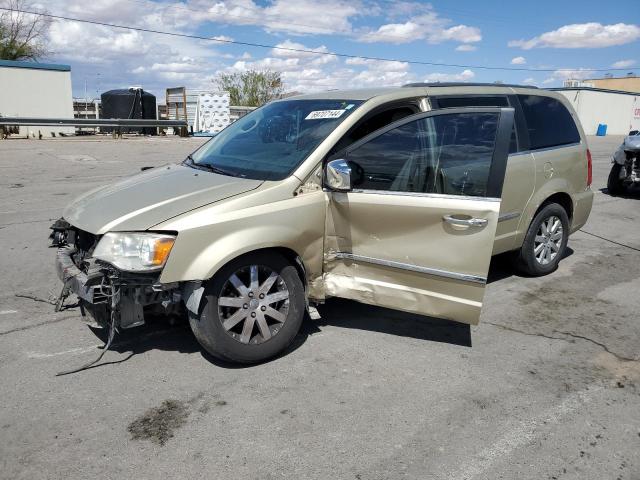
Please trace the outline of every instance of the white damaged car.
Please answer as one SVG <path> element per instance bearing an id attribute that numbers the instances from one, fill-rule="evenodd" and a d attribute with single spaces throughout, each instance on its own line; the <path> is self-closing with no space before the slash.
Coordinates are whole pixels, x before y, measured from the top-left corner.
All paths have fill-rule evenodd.
<path id="1" fill-rule="evenodd" d="M 640 130 L 632 130 L 612 156 L 612 167 L 608 179 L 607 185 L 609 194 L 613 195 L 617 195 L 625 193 L 627 188 L 634 185 L 640 185 Z"/>

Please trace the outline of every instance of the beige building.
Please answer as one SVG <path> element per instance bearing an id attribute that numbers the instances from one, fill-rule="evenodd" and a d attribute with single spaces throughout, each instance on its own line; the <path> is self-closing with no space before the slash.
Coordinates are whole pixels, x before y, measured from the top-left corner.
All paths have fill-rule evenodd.
<path id="1" fill-rule="evenodd" d="M 564 87 L 574 88 L 579 87 L 585 87 L 602 89 L 623 91 L 627 92 L 640 93 L 640 76 L 630 74 L 624 77 L 609 77 L 579 80 L 571 79 L 564 82 Z"/>

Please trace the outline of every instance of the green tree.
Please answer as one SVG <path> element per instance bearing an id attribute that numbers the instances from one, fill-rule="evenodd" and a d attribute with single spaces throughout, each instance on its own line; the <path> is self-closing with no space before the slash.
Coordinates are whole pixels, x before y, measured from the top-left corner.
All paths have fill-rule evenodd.
<path id="1" fill-rule="evenodd" d="M 245 72 L 227 73 L 222 73 L 214 80 L 220 90 L 229 92 L 231 105 L 242 106 L 249 106 L 258 107 L 280 96 L 284 90 L 284 86 L 279 72 L 268 70 L 258 71 L 254 70 L 250 70 Z"/>
<path id="2" fill-rule="evenodd" d="M 0 6 L 7 10 L 0 10 L 0 59 L 9 60 L 36 60 L 48 54 L 45 43 L 45 36 L 50 24 L 50 18 L 45 16 L 47 12 L 43 11 L 39 14 L 22 13 L 22 11 L 37 11 L 36 7 L 26 0 L 0 0 Z"/>

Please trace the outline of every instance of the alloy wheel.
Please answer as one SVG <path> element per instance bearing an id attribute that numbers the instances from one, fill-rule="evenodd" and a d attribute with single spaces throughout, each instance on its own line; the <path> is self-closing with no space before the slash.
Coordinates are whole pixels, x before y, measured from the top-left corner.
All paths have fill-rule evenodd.
<path id="1" fill-rule="evenodd" d="M 563 232 L 562 221 L 557 216 L 553 215 L 541 221 L 538 231 L 534 240 L 534 256 L 537 262 L 543 265 L 547 265 L 555 260 L 560 251 L 563 240 Z"/>
<path id="2" fill-rule="evenodd" d="M 239 342 L 245 344 L 259 344 L 269 340 L 278 334 L 286 320 L 289 308 L 289 291 L 283 278 L 276 272 L 268 267 L 260 265 L 249 265 L 238 270 L 231 275 L 225 283 L 218 299 L 219 318 L 226 333 Z"/>

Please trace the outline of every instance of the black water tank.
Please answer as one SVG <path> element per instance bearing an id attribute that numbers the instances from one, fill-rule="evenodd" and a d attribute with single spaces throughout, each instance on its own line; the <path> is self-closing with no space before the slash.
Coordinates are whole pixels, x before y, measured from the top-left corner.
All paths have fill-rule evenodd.
<path id="1" fill-rule="evenodd" d="M 102 109 L 101 118 L 106 119 L 156 119 L 156 97 L 153 95 L 138 88 L 123 89 L 111 90 L 101 94 Z M 121 133 L 140 133 L 148 135 L 156 135 L 157 129 L 153 127 L 146 127 L 144 128 L 123 128 Z M 113 127 L 102 127 L 101 131 L 109 133 L 113 131 Z"/>

